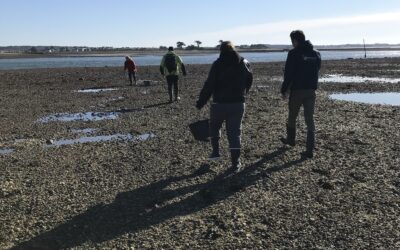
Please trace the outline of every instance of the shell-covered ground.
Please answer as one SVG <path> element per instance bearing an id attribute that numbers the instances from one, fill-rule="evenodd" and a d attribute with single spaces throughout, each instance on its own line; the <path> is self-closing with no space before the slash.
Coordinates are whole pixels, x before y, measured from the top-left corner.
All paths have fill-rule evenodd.
<path id="1" fill-rule="evenodd" d="M 400 92 L 400 83 L 322 83 L 318 91 L 315 117 L 316 123 L 317 150 L 313 160 L 302 160 L 300 154 L 305 148 L 305 127 L 302 112 L 298 120 L 297 145 L 293 148 L 282 147 L 279 137 L 284 135 L 288 104 L 280 98 L 279 91 L 284 63 L 254 63 L 254 86 L 248 97 L 242 137 L 243 145 L 242 163 L 245 167 L 241 173 L 228 173 L 229 157 L 226 135 L 221 142 L 224 159 L 217 163 L 206 162 L 211 146 L 206 142 L 195 141 L 188 128 L 188 124 L 208 117 L 209 105 L 200 112 L 193 106 L 211 65 L 188 65 L 189 75 L 180 81 L 180 103 L 167 104 L 166 86 L 156 67 L 139 67 L 139 85 L 130 87 L 120 68 L 107 68 L 40 69 L 17 71 L 0 71 L 0 149 L 14 149 L 10 154 L 0 154 L 0 249 L 197 249 L 400 249 L 400 107 L 336 101 L 329 98 L 329 93 L 344 92 Z M 376 77 L 400 78 L 400 59 L 324 61 L 321 74 L 337 74 Z M 54 113 L 117 112 L 118 119 L 95 121 L 51 121 L 43 123 L 38 120 Z M 118 140 L 58 146 L 51 145 L 59 140 L 118 134 L 136 136 L 152 132 L 156 136 L 147 140 Z M 116 88 L 111 91 L 95 93 L 81 93 L 76 90 L 89 88 Z M 77 133 L 76 129 L 96 129 L 89 134 Z M 150 86 L 145 86 L 142 80 L 150 80 Z"/>

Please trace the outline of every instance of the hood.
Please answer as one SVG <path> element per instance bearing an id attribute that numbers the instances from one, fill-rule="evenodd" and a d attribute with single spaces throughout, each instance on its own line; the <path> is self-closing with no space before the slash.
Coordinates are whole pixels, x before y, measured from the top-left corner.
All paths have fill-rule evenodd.
<path id="1" fill-rule="evenodd" d="M 312 50 L 314 49 L 314 47 L 310 41 L 308 40 L 305 41 L 305 42 L 300 45 L 300 48 L 303 50 L 307 50 L 305 51 Z"/>
<path id="2" fill-rule="evenodd" d="M 240 55 L 235 51 L 228 51 L 230 52 L 222 53 L 220 55 L 219 60 L 225 65 L 230 65 L 239 64 L 241 59 Z"/>

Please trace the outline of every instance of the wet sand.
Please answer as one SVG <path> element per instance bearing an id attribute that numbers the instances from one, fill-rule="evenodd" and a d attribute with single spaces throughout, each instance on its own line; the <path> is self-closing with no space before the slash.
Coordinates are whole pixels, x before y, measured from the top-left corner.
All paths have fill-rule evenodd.
<path id="1" fill-rule="evenodd" d="M 211 65 L 188 65 L 189 76 L 181 81 L 181 103 L 167 104 L 166 86 L 156 67 L 141 67 L 138 76 L 140 80 L 150 80 L 150 86 L 127 86 L 128 80 L 122 77 L 121 68 L 85 68 L 0 71 L 0 149 L 14 149 L 15 151 L 0 155 L 0 249 L 116 248 L 121 249 L 232 249 L 239 248 L 262 249 L 268 248 L 335 249 L 395 249 L 400 247 L 400 107 L 335 101 L 328 97 L 332 93 L 371 92 L 400 92 L 400 83 L 322 83 L 318 92 L 315 117 L 317 129 L 317 151 L 314 159 L 305 161 L 299 157 L 305 146 L 305 127 L 303 117 L 299 116 L 297 146 L 293 148 L 283 148 L 278 138 L 285 133 L 287 106 L 278 96 L 284 63 L 262 63 L 253 65 L 255 82 L 247 101 L 247 107 L 243 128 L 243 172 L 236 174 L 226 173 L 230 159 L 225 135 L 221 144 L 224 161 L 207 165 L 206 159 L 211 148 L 208 143 L 195 141 L 187 128 L 190 123 L 208 117 L 208 106 L 202 111 L 197 111 L 194 104 Z M 341 74 L 349 76 L 400 78 L 400 59 L 324 61 L 322 74 Z M 49 115 L 81 112 L 118 113 L 118 118 L 95 121 L 78 120 L 73 122 L 51 121 L 41 124 L 40 119 Z M 150 133 L 156 136 L 144 140 L 125 139 L 51 147 L 44 146 L 60 140 L 96 136 L 129 135 L 133 137 Z M 91 88 L 118 88 L 111 91 L 82 93 L 77 91 Z"/>

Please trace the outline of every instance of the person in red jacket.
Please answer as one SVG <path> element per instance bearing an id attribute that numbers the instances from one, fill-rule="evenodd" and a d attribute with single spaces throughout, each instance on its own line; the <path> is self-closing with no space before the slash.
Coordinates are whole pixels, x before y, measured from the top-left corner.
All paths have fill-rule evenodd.
<path id="1" fill-rule="evenodd" d="M 133 86 L 133 79 L 135 83 L 136 86 L 136 72 L 137 70 L 136 65 L 132 58 L 128 56 L 124 57 L 126 58 L 124 66 L 124 69 L 125 71 L 128 70 L 128 74 L 131 86 Z"/>

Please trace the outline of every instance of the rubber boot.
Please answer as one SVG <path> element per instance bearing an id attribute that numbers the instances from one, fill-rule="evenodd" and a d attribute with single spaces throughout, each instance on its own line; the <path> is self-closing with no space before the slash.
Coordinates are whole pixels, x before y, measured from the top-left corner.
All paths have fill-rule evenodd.
<path id="1" fill-rule="evenodd" d="M 219 146 L 219 138 L 211 138 L 212 152 L 210 156 L 209 155 L 209 160 L 214 161 L 216 161 L 220 159 Z"/>
<path id="2" fill-rule="evenodd" d="M 296 129 L 297 128 L 291 128 L 287 126 L 287 136 L 286 138 L 282 138 L 280 139 L 282 143 L 287 144 L 285 145 L 295 146 Z"/>
<path id="3" fill-rule="evenodd" d="M 306 150 L 306 151 L 302 153 L 302 156 L 306 158 L 313 158 L 314 155 L 313 154 L 315 146 L 315 132 L 313 131 L 308 131 L 307 133 Z"/>
<path id="4" fill-rule="evenodd" d="M 240 162 L 240 158 L 241 150 L 239 149 L 232 149 L 230 150 L 231 154 L 231 164 L 232 162 L 231 169 L 232 171 L 239 172 L 242 170 L 242 166 Z"/>

